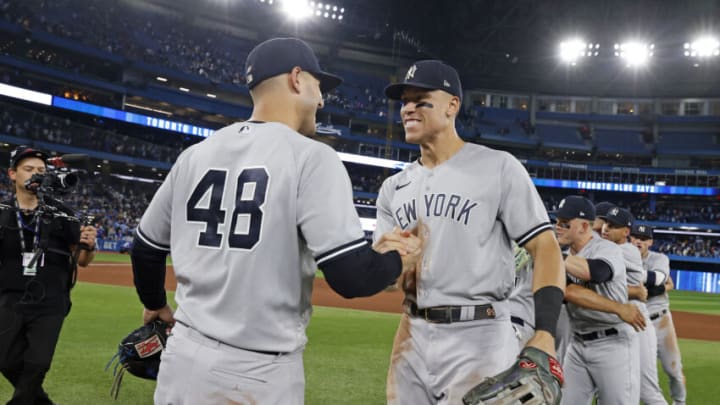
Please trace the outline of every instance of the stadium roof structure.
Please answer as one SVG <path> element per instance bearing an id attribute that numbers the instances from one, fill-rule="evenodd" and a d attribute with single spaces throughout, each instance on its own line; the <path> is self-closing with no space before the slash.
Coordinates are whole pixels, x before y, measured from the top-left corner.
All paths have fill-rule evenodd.
<path id="1" fill-rule="evenodd" d="M 464 88 L 479 88 L 570 95 L 621 97 L 720 97 L 720 57 L 697 60 L 684 55 L 683 44 L 706 32 L 720 38 L 720 1 L 716 0 L 477 0 L 388 0 L 378 1 L 356 0 L 337 0 L 333 3 L 345 9 L 343 22 L 316 19 L 305 26 L 273 16 L 267 1 L 235 2 L 231 0 L 204 0 L 240 10 L 243 18 L 228 17 L 237 25 L 250 24 L 265 37 L 287 34 L 320 38 L 338 46 L 344 43 L 360 43 L 380 49 L 402 61 L 425 58 L 442 58 L 458 68 L 464 81 Z M 614 53 L 614 44 L 628 40 L 642 40 L 655 45 L 651 63 L 644 69 L 629 68 Z M 597 55 L 573 66 L 559 62 L 558 53 L 559 42 L 575 35 L 599 46 Z"/>

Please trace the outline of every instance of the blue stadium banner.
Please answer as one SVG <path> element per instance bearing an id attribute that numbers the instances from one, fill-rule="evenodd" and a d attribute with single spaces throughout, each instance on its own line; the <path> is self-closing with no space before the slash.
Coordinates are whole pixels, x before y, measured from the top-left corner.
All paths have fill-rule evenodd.
<path id="1" fill-rule="evenodd" d="M 215 131 L 211 129 L 171 120 L 158 118 L 135 113 L 127 112 L 110 108 L 54 96 L 52 99 L 52 105 L 56 107 L 107 118 L 145 126 L 157 128 L 201 137 L 208 137 Z"/>
<path id="2" fill-rule="evenodd" d="M 630 184 L 588 181 L 567 180 L 532 178 L 533 182 L 537 187 L 549 187 L 579 190 L 588 190 L 617 192 L 681 195 L 688 195 L 711 196 L 720 195 L 720 189 L 708 187 L 682 186 L 666 186 L 635 184 Z"/>

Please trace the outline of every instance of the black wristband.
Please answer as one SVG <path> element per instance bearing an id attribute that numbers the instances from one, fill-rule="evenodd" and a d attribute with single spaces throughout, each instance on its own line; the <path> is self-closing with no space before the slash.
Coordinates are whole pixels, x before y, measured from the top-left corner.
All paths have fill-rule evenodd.
<path id="1" fill-rule="evenodd" d="M 535 309 L 535 329 L 546 331 L 555 337 L 558 319 L 562 303 L 564 299 L 564 293 L 562 289 L 556 286 L 545 286 L 536 291 L 533 296 Z"/>

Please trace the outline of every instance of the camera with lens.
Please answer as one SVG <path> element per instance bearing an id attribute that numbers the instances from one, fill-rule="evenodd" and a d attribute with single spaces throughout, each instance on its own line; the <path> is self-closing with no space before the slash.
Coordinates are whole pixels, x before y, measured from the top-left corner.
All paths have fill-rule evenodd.
<path id="1" fill-rule="evenodd" d="M 79 177 L 76 173 L 71 171 L 66 168 L 60 168 L 44 173 L 38 173 L 34 174 L 26 181 L 24 185 L 27 190 L 33 191 L 39 194 L 55 197 L 65 195 L 71 192 L 74 187 L 78 184 Z"/>

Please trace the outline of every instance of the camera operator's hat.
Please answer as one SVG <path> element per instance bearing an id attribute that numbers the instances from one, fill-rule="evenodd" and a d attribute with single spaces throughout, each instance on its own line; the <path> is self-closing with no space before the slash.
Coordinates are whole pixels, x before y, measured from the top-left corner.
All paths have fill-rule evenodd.
<path id="1" fill-rule="evenodd" d="M 250 51 L 245 64 L 245 75 L 248 88 L 252 89 L 264 80 L 281 74 L 288 73 L 296 66 L 310 73 L 320 81 L 321 92 L 325 93 L 339 86 L 344 81 L 340 77 L 322 70 L 315 54 L 311 47 L 305 42 L 297 38 L 274 38 L 261 43 Z"/>
<path id="2" fill-rule="evenodd" d="M 460 79 L 457 71 L 451 66 L 440 60 L 422 60 L 414 63 L 407 72 L 402 82 L 390 84 L 385 89 L 385 94 L 389 99 L 396 100 L 400 100 L 404 89 L 408 86 L 416 87 L 428 90 L 442 90 L 462 100 L 463 95 Z"/>
<path id="3" fill-rule="evenodd" d="M 30 157 L 36 157 L 41 159 L 44 161 L 48 158 L 48 154 L 44 152 L 25 145 L 21 145 L 13 149 L 10 153 L 10 168 L 15 169 L 18 163 L 23 159 Z"/>

